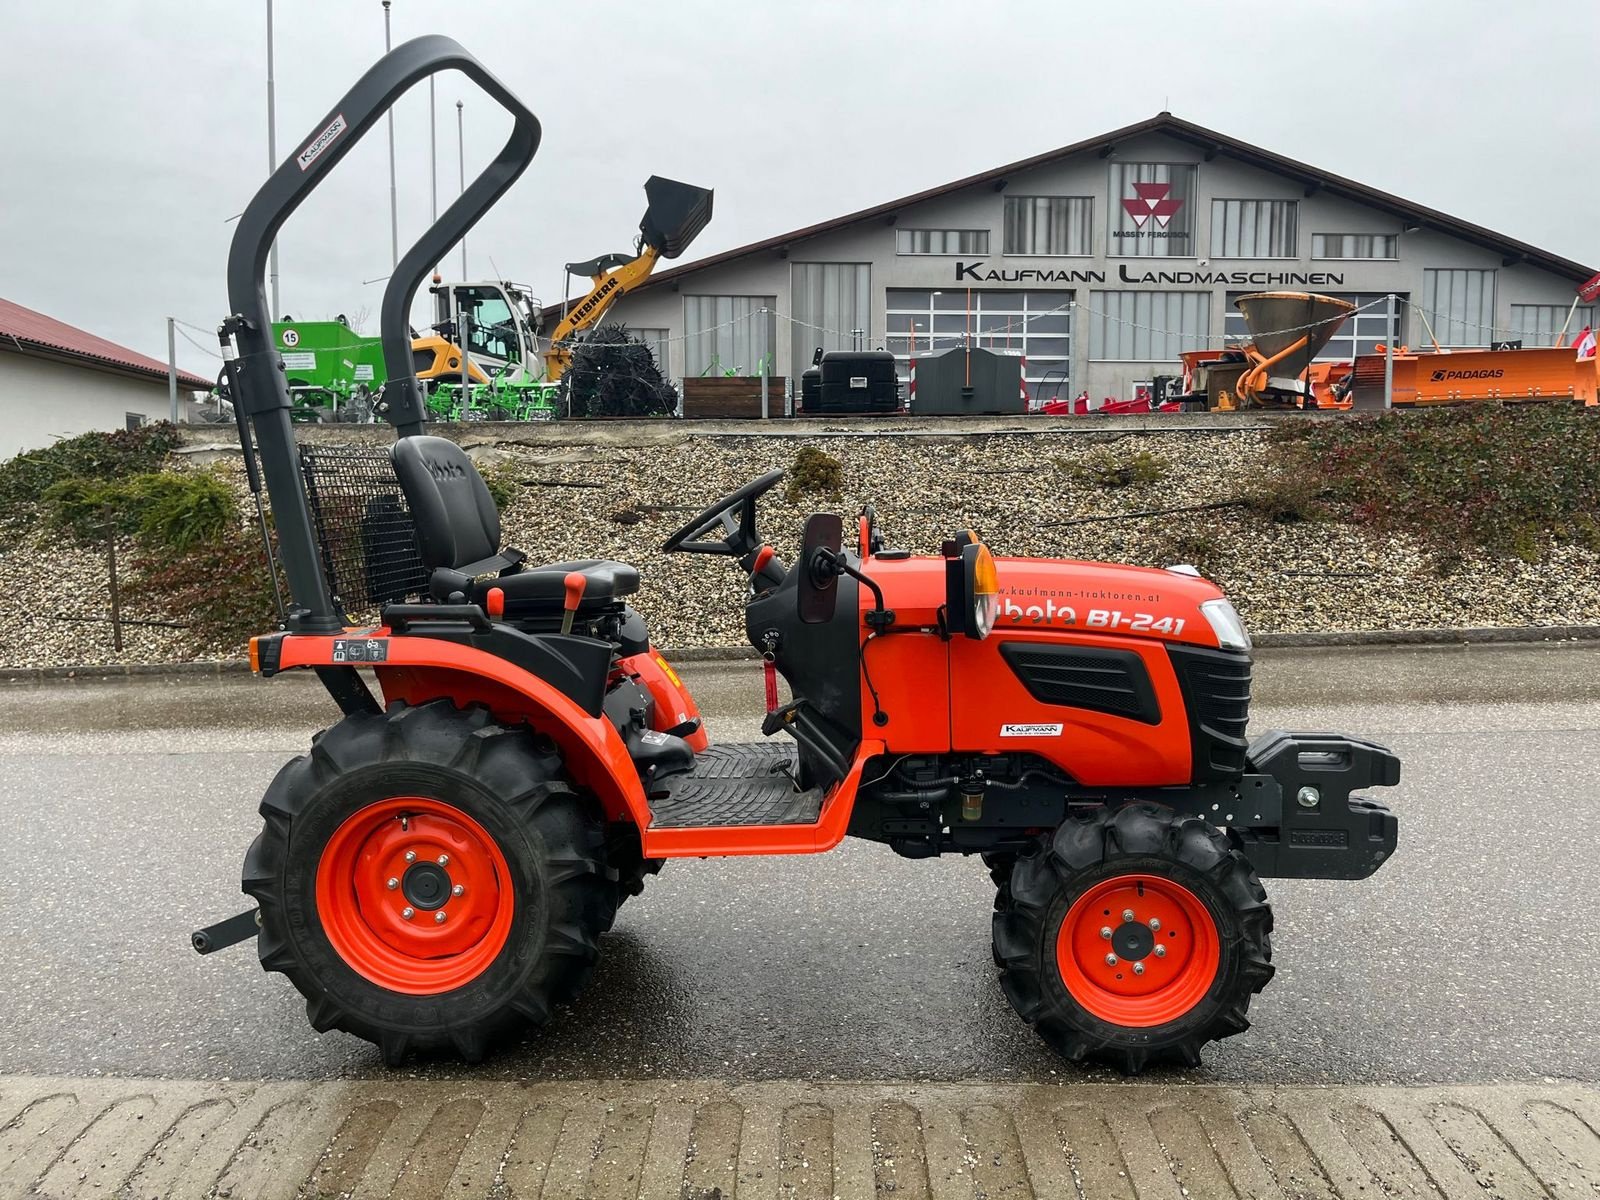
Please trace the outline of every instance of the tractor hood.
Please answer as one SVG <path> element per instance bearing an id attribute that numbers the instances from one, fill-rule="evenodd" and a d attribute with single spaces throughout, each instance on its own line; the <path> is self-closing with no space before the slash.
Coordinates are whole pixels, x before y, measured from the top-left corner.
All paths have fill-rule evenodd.
<path id="1" fill-rule="evenodd" d="M 999 611 L 994 633 L 1016 630 L 1075 629 L 1215 647 L 1222 644 L 1216 622 L 1238 621 L 1222 592 L 1214 583 L 1187 572 L 1073 560 L 1030 558 L 997 558 Z M 884 589 L 886 602 L 902 624 L 935 624 L 945 599 L 945 560 L 937 558 L 870 559 L 862 566 Z M 862 605 L 871 603 L 863 589 Z"/>

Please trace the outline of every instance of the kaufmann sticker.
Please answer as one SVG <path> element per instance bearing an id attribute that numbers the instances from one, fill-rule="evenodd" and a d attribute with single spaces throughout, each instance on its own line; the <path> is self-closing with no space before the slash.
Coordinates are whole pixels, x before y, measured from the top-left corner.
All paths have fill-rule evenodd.
<path id="1" fill-rule="evenodd" d="M 297 156 L 296 161 L 302 171 L 308 169 L 321 154 L 330 145 L 348 128 L 345 118 L 340 114 L 335 116 L 328 126 L 309 143 Z"/>
<path id="2" fill-rule="evenodd" d="M 1000 733 L 1000 737 L 1052 737 L 1061 735 L 1064 728 L 1062 724 L 1035 723 L 1031 724 L 1003 724 Z"/>

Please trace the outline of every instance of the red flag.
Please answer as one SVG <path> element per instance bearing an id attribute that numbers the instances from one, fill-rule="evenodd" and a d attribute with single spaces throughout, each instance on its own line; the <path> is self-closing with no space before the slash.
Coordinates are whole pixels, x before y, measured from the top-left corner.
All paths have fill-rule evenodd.
<path id="1" fill-rule="evenodd" d="M 1596 335 L 1591 327 L 1586 326 L 1582 332 L 1575 341 L 1576 356 L 1578 360 L 1582 360 L 1595 357 L 1597 346 Z"/>
<path id="2" fill-rule="evenodd" d="M 1583 302 L 1588 303 L 1600 298 L 1600 273 L 1596 275 L 1578 287 L 1578 296 Z"/>

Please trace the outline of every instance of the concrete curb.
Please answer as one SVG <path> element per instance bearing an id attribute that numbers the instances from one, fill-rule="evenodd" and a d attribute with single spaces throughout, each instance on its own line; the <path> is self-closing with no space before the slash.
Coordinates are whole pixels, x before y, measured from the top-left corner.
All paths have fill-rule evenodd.
<path id="1" fill-rule="evenodd" d="M 1540 643 L 1600 640 L 1600 625 L 1365 631 L 1337 631 L 1314 633 L 1264 633 L 1253 637 L 1257 650 L 1423 646 L 1449 646 Z M 0 683 L 117 679 L 136 677 L 216 677 L 246 674 L 250 669 L 243 659 L 200 662 L 92 665 L 27 668 L 0 668 Z M 675 663 L 711 663 L 753 661 L 759 657 L 751 647 L 693 647 L 663 651 Z"/>
<path id="2" fill-rule="evenodd" d="M 0 1195 L 197 1197 L 467 1196 L 842 1200 L 878 1197 L 1130 1197 L 1261 1198 L 1426 1195 L 1437 1197 L 1592 1195 L 1600 1189 L 1600 1091 L 1578 1084 L 1394 1087 L 1219 1087 L 1167 1082 L 1114 1084 L 880 1084 L 820 1083 L 416 1081 L 393 1076 L 372 1081 L 254 1083 L 0 1077 Z"/>

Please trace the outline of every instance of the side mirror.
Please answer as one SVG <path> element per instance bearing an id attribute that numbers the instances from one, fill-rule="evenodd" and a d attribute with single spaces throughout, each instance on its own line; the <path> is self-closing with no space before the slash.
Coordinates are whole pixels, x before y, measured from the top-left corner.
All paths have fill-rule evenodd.
<path id="1" fill-rule="evenodd" d="M 994 627 L 999 612 L 997 568 L 992 553 L 974 534 L 968 533 L 964 539 L 946 543 L 947 574 L 946 619 L 949 631 L 977 640 L 985 639 Z"/>
<path id="2" fill-rule="evenodd" d="M 840 515 L 820 513 L 811 515 L 806 524 L 797 568 L 798 588 L 798 615 L 803 623 L 812 624 L 828 622 L 835 615 L 838 596 L 837 573 L 819 559 L 819 552 L 824 550 L 837 554 L 842 548 L 843 524 Z"/>

